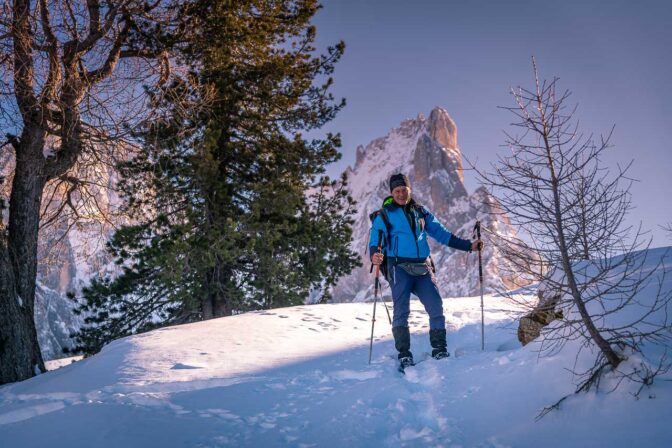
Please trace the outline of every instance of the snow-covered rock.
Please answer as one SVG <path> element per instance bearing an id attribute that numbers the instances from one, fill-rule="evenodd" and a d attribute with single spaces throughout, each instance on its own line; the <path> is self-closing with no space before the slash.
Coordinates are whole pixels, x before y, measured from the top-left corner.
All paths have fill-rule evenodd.
<path id="1" fill-rule="evenodd" d="M 518 339 L 523 346 L 526 345 L 540 336 L 542 329 L 556 319 L 560 319 L 564 316 L 562 310 L 556 310 L 556 306 L 560 298 L 560 294 L 544 289 L 542 284 L 537 289 L 538 303 L 531 311 L 520 318 L 518 328 Z"/>

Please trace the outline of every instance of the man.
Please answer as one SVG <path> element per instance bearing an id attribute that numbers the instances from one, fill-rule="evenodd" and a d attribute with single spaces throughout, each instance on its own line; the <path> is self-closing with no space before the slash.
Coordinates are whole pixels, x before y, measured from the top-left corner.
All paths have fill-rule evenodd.
<path id="1" fill-rule="evenodd" d="M 430 343 L 433 349 L 432 356 L 436 359 L 448 358 L 443 302 L 437 286 L 429 254 L 428 235 L 444 245 L 469 252 L 481 249 L 483 244 L 480 240 L 474 242 L 458 238 L 446 229 L 431 213 L 427 208 L 416 203 L 411 197 L 410 183 L 407 176 L 400 174 L 393 174 L 389 181 L 391 196 L 385 199 L 382 209 L 372 215 L 373 219 L 370 237 L 370 247 L 371 259 L 374 265 L 380 265 L 385 262 L 387 269 L 387 278 L 391 286 L 394 306 L 393 328 L 392 329 L 401 369 L 414 364 L 410 346 L 410 335 L 408 325 L 408 319 L 410 312 L 410 293 L 417 295 L 427 311 L 430 321 Z M 378 252 L 379 242 L 382 248 L 382 253 Z"/>

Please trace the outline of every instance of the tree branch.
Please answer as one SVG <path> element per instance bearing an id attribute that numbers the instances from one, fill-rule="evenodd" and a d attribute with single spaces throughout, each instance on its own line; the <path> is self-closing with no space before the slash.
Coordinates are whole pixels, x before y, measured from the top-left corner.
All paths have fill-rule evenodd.
<path id="1" fill-rule="evenodd" d="M 25 123 L 32 123 L 39 122 L 38 111 L 38 102 L 33 90 L 33 73 L 34 69 L 33 60 L 33 33 L 30 22 L 30 0 L 14 0 L 12 26 L 14 57 L 14 77 L 15 95 L 18 106 Z"/>
<path id="2" fill-rule="evenodd" d="M 61 72 L 58 51 L 58 42 L 53 32 L 50 22 L 47 0 L 40 0 L 40 12 L 42 29 L 47 39 L 48 44 L 46 50 L 48 54 L 49 66 L 47 79 L 43 88 L 39 107 L 43 110 L 47 108 L 49 103 L 55 99 L 57 86 L 61 79 Z"/>

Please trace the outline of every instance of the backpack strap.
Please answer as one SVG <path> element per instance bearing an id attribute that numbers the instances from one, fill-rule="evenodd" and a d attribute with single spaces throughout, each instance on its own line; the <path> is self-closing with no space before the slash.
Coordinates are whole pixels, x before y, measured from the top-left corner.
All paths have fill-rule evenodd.
<path id="1" fill-rule="evenodd" d="M 392 226 L 386 211 L 383 206 L 382 208 L 370 214 L 370 219 L 372 224 L 376 217 L 380 216 L 385 226 L 387 231 L 386 242 L 387 247 L 390 247 L 390 240 L 391 236 Z"/>
<path id="2" fill-rule="evenodd" d="M 372 223 L 379 215 L 381 218 L 385 226 L 387 233 L 385 243 L 382 247 L 391 247 L 391 236 L 392 226 L 386 211 L 383 206 L 381 209 L 377 210 L 370 214 L 370 219 Z M 387 263 L 385 260 L 380 266 L 381 272 L 386 280 L 389 281 L 389 273 L 387 267 Z M 371 265 L 371 273 L 373 269 L 373 265 Z"/>
<path id="3" fill-rule="evenodd" d="M 418 204 L 417 202 L 413 202 L 412 207 L 412 209 L 416 210 L 417 214 L 419 215 L 419 219 L 418 220 L 420 224 L 421 231 L 424 231 L 426 223 L 426 219 L 425 219 L 428 214 L 428 212 L 426 208 L 422 205 Z"/>
<path id="4" fill-rule="evenodd" d="M 385 210 L 385 207 L 381 207 L 380 210 L 377 210 L 369 215 L 369 219 L 371 219 L 371 223 L 373 223 L 379 215 L 383 221 L 383 224 L 385 224 L 385 228 L 387 231 L 387 242 L 389 245 L 390 234 L 392 231 L 392 224 L 389 219 Z"/>
<path id="5" fill-rule="evenodd" d="M 429 213 L 427 209 L 422 205 L 414 202 L 412 206 L 418 213 L 420 217 L 419 221 L 420 221 L 421 229 L 423 232 L 426 224 L 425 219 Z M 430 266 L 433 273 L 436 273 L 436 267 L 430 253 L 429 258 L 430 262 Z"/>

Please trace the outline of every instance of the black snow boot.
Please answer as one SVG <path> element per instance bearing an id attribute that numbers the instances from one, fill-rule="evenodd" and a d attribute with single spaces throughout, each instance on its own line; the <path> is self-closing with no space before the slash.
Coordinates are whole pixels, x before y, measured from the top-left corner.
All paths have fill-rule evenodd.
<path id="1" fill-rule="evenodd" d="M 433 349 L 432 352 L 432 357 L 436 359 L 441 359 L 449 357 L 449 353 L 447 352 L 446 331 L 445 329 L 438 329 L 436 330 L 430 330 L 429 334 L 430 338 L 430 343 Z"/>
<path id="2" fill-rule="evenodd" d="M 395 341 L 395 348 L 399 351 L 398 359 L 406 358 L 410 358 L 411 364 L 413 358 L 410 349 L 410 333 L 408 327 L 392 327 L 393 336 Z"/>

